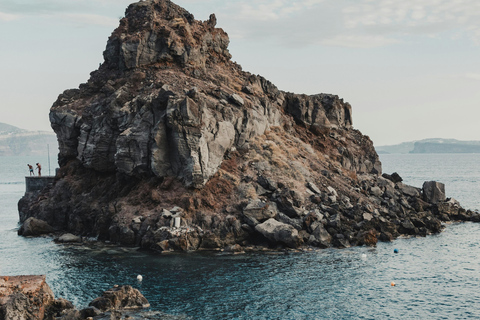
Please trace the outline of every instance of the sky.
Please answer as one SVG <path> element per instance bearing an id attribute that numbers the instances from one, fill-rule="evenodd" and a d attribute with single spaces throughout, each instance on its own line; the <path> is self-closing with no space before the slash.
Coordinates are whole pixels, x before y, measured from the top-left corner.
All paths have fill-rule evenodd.
<path id="1" fill-rule="evenodd" d="M 309 94 L 324 93 L 336 94 L 352 105 L 354 127 L 370 137 L 376 146 L 387 145 L 428 138 L 450 138 L 462 140 L 480 140 L 480 1 L 475 0 L 232 0 L 178 0 L 174 2 L 188 10 L 199 20 L 207 20 L 211 12 L 216 14 L 218 27 L 222 28 L 229 34 L 231 58 L 249 72 L 262 75 L 284 91 Z M 95 70 L 103 60 L 102 54 L 109 36 L 117 26 L 131 0 L 0 0 L 0 121 L 25 129 L 51 131 L 48 117 L 49 109 L 60 93 L 87 81 L 91 71 Z"/>

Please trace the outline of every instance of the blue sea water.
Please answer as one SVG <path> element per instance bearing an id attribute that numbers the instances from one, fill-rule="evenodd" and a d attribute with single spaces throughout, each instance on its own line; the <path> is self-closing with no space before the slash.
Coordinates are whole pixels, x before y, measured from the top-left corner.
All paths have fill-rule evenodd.
<path id="1" fill-rule="evenodd" d="M 422 238 L 398 239 L 391 243 L 379 243 L 376 248 L 357 247 L 339 250 L 330 249 L 311 252 L 232 255 L 206 254 L 185 254 L 155 255 L 128 248 L 92 248 L 58 245 L 47 238 L 25 238 L 17 236 L 16 231 L 18 220 L 17 203 L 25 191 L 24 176 L 27 172 L 26 163 L 40 160 L 20 157 L 2 157 L 0 168 L 0 275 L 45 274 L 56 296 L 71 300 L 81 308 L 103 291 L 116 284 L 128 284 L 137 288 L 147 297 L 153 308 L 174 315 L 181 315 L 188 319 L 480 319 L 480 292 L 478 288 L 480 284 L 480 224 L 467 223 L 449 224 L 443 233 Z M 424 180 L 436 180 L 446 183 L 447 195 L 455 198 L 468 208 L 480 208 L 480 155 L 459 154 L 455 155 L 381 155 L 385 173 L 398 172 L 407 183 L 420 187 Z M 136 281 L 137 273 L 143 275 L 143 282 Z"/>

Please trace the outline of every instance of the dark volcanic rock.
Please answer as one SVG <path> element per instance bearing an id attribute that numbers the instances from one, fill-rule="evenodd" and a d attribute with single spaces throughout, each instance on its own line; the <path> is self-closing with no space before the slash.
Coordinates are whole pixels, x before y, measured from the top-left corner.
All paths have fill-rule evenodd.
<path id="1" fill-rule="evenodd" d="M 109 38 L 104 55 L 105 61 L 87 82 L 60 95 L 50 110 L 50 120 L 59 142 L 59 171 L 54 185 L 37 193 L 28 193 L 19 202 L 20 221 L 25 224 L 31 216 L 43 220 L 56 230 L 159 251 L 235 248 L 252 246 L 295 247 L 306 245 L 321 247 L 372 244 L 378 239 L 388 241 L 402 234 L 423 235 L 441 231 L 440 220 L 475 220 L 480 218 L 424 188 L 422 197 L 421 190 L 404 184 L 398 174 L 381 176 L 381 164 L 370 139 L 353 128 L 351 105 L 333 94 L 301 95 L 283 92 L 263 77 L 246 72 L 230 59 L 228 35 L 217 26 L 214 14 L 208 21 L 198 21 L 187 11 L 167 0 L 148 0 L 130 4 L 119 26 Z"/>

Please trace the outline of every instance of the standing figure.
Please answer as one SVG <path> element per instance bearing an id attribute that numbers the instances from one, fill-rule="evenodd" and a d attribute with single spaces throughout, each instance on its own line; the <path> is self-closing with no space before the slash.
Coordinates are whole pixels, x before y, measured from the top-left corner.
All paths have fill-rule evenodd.
<path id="1" fill-rule="evenodd" d="M 29 169 L 30 176 L 32 176 L 33 175 L 34 177 L 34 173 L 33 166 L 29 164 L 27 164 L 27 165 Z"/>
<path id="2" fill-rule="evenodd" d="M 36 163 L 36 167 L 38 171 L 38 176 L 41 176 L 41 165 L 38 163 Z"/>

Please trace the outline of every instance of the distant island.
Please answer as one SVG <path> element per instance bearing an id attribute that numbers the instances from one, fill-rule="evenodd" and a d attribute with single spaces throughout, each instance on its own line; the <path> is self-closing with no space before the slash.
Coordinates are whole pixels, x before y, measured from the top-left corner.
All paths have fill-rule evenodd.
<path id="1" fill-rule="evenodd" d="M 463 141 L 452 139 L 433 138 L 431 139 L 425 139 L 417 141 L 405 142 L 400 144 L 374 147 L 378 154 L 383 154 L 398 153 L 402 154 L 409 153 L 480 153 L 480 141 Z"/>
<path id="2" fill-rule="evenodd" d="M 29 131 L 4 123 L 0 123 L 0 156 L 35 156 L 46 155 L 48 152 L 47 144 L 49 147 L 51 154 L 58 154 L 58 145 L 55 133 L 46 131 Z"/>

